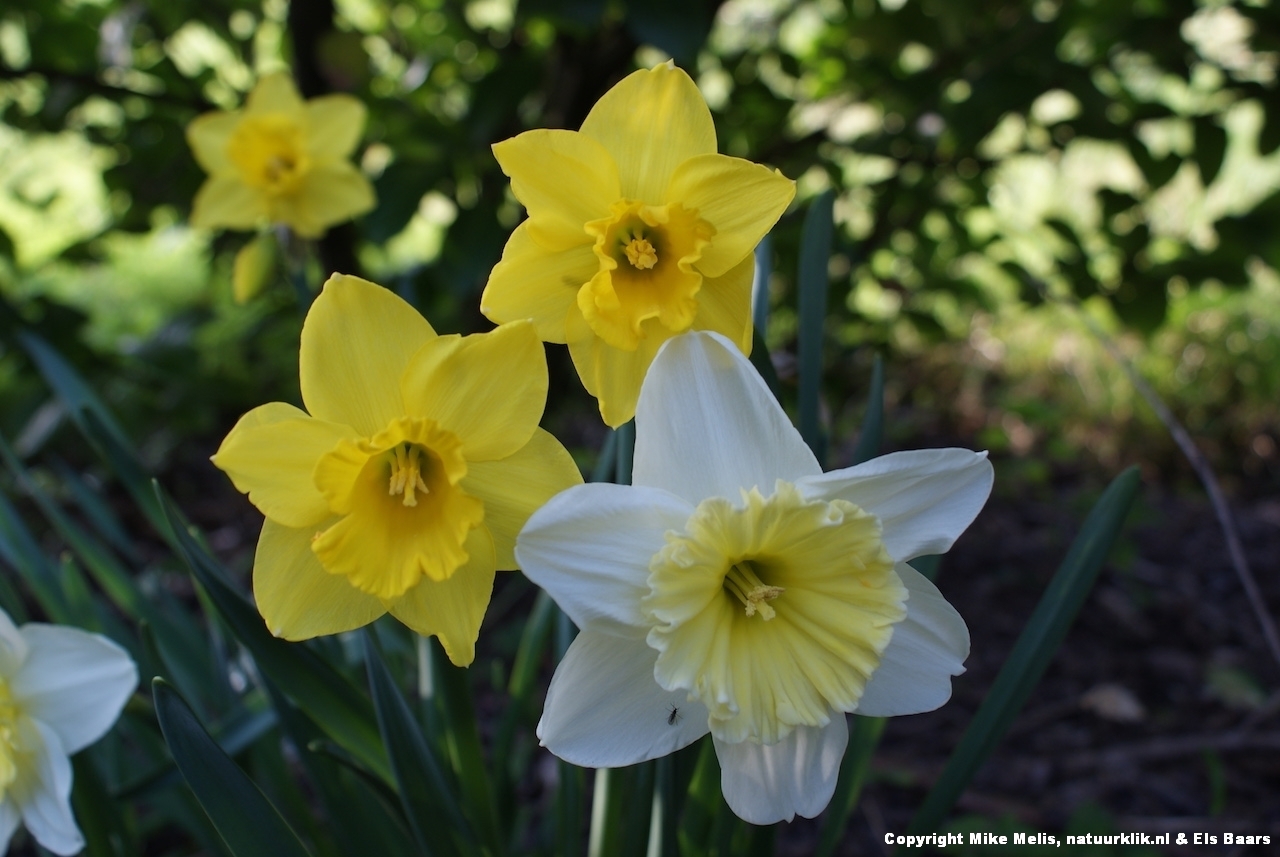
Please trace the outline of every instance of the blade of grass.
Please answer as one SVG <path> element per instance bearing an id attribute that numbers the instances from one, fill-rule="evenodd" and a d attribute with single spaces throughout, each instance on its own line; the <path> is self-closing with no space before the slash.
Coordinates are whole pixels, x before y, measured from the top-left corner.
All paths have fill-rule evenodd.
<path id="1" fill-rule="evenodd" d="M 942 773 L 911 822 L 908 833 L 916 835 L 937 830 L 977 770 L 998 744 L 1056 653 L 1069 628 L 1086 599 L 1118 535 L 1140 485 L 1138 469 L 1131 467 L 1114 479 L 1092 509 L 1068 553 L 1033 612 L 1007 660 Z"/>
<path id="2" fill-rule="evenodd" d="M 235 857 L 310 857 L 310 853 L 278 811 L 245 773 L 212 740 L 178 692 L 160 678 L 153 681 L 156 715 L 175 762 L 204 810 Z"/>
<path id="3" fill-rule="evenodd" d="M 820 420 L 820 404 L 824 331 L 829 281 L 828 266 L 832 248 L 834 191 L 826 190 L 812 201 L 804 221 L 798 273 L 798 366 L 799 388 L 799 429 L 802 437 L 814 453 L 820 463 L 824 462 L 826 441 Z"/>
<path id="4" fill-rule="evenodd" d="M 723 803 L 720 784 L 720 770 L 713 743 L 708 739 L 703 739 L 694 771 L 685 799 L 680 825 L 677 833 L 678 853 L 683 857 L 703 857 L 714 854 L 712 830 L 719 808 Z"/>

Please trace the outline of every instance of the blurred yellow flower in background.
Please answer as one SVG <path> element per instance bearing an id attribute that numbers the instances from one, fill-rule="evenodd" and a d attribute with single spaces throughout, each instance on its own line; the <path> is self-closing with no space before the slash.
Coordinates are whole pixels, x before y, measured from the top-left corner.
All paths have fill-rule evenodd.
<path id="1" fill-rule="evenodd" d="M 670 63 L 631 74 L 598 100 L 579 131 L 536 129 L 494 145 L 494 153 L 530 217 L 513 232 L 482 296 L 481 309 L 494 322 L 532 319 L 544 341 L 566 343 L 587 391 L 597 397 L 604 421 L 615 428 L 633 417 L 641 382 L 659 347 L 671 337 L 689 329 L 718 331 L 748 354 L 752 342 L 750 295 L 754 269 L 753 250 L 794 198 L 795 183 L 767 167 L 717 153 L 716 133 L 709 109 L 690 76 Z"/>
<path id="2" fill-rule="evenodd" d="M 266 517 L 255 559 L 252 586 L 259 611 L 273 634 L 294 641 L 359 628 L 388 612 L 422 636 L 437 635 L 454 664 L 469 665 L 497 571 L 515 569 L 514 538 L 530 515 L 557 492 L 583 481 L 565 447 L 540 427 L 549 382 L 544 351 L 531 323 L 517 322 L 484 334 L 438 336 L 423 317 L 389 290 L 355 277 L 334 274 L 312 306 L 303 327 L 299 361 L 302 399 L 308 411 L 275 401 L 242 416 L 212 460 Z"/>
<path id="3" fill-rule="evenodd" d="M 303 102 L 287 72 L 264 76 L 253 89 L 243 110 L 210 112 L 197 118 L 187 127 L 187 138 L 196 159 L 210 175 L 195 197 L 190 221 L 196 227 L 253 230 L 266 223 L 285 224 L 301 237 L 317 238 L 330 226 L 368 211 L 376 204 L 372 187 L 363 174 L 348 160 L 358 144 L 365 124 L 365 107 L 353 97 L 335 93 Z"/>

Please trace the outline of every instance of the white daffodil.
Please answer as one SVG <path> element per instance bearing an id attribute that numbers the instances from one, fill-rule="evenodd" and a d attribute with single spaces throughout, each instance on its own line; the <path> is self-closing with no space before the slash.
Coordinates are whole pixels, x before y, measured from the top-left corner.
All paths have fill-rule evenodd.
<path id="1" fill-rule="evenodd" d="M 128 653 L 107 638 L 75 628 L 33 623 L 17 628 L 6 613 L 0 609 L 0 853 L 5 850 L 20 820 L 43 848 L 60 855 L 76 854 L 85 844 L 70 807 L 72 772 L 69 756 L 98 740 L 111 728 L 138 682 L 137 670 Z"/>
<path id="2" fill-rule="evenodd" d="M 554 674 L 537 732 L 544 746 L 572 764 L 616 768 L 666 755 L 711 732 L 722 771 L 722 792 L 735 814 L 757 825 L 819 814 L 830 800 L 847 740 L 846 712 L 885 717 L 933 710 L 945 702 L 970 648 L 966 624 L 932 584 L 905 562 L 917 556 L 945 552 L 974 519 L 991 491 L 993 473 L 985 454 L 952 448 L 896 453 L 825 474 L 763 382 L 734 345 L 718 334 L 703 332 L 676 337 L 663 346 L 643 383 L 637 410 L 633 485 L 589 484 L 567 489 L 534 513 L 518 537 L 515 556 L 526 575 L 549 592 L 581 630 Z"/>

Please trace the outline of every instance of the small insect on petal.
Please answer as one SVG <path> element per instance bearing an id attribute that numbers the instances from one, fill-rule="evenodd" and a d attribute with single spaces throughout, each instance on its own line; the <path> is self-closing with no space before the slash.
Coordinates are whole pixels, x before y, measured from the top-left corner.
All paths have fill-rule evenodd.
<path id="1" fill-rule="evenodd" d="M 680 715 L 678 707 L 671 704 L 667 718 L 667 724 L 672 726 L 679 722 L 682 716 Z"/>

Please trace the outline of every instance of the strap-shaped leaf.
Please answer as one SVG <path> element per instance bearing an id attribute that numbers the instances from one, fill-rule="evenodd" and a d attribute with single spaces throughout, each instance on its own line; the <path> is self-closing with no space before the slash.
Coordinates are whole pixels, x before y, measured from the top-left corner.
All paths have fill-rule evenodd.
<path id="1" fill-rule="evenodd" d="M 826 441 L 820 422 L 820 401 L 824 328 L 829 286 L 828 265 L 832 249 L 834 192 L 828 189 L 812 201 L 804 221 L 798 272 L 798 317 L 799 431 L 820 463 L 824 462 Z"/>
<path id="2" fill-rule="evenodd" d="M 186 703 L 172 686 L 157 678 L 152 682 L 156 713 L 166 742 L 177 766 L 231 852 L 238 857 L 310 857 L 310 853 L 275 807 L 244 772 L 211 739 Z"/>
<path id="3" fill-rule="evenodd" d="M 884 370 L 882 357 L 878 353 L 874 360 L 870 388 L 868 394 L 867 406 L 860 435 L 853 454 L 853 465 L 859 464 L 877 456 L 881 447 L 883 431 L 884 403 Z"/>
<path id="4" fill-rule="evenodd" d="M 1131 467 L 1114 479 L 1092 509 L 1068 553 L 1028 621 L 1013 650 L 949 760 L 943 772 L 910 824 L 909 832 L 916 835 L 937 830 L 976 771 L 996 747 L 1044 673 L 1088 595 L 1130 509 L 1140 484 L 1137 467 Z"/>
<path id="5" fill-rule="evenodd" d="M 252 655 L 259 669 L 328 734 L 388 782 L 392 781 L 391 767 L 377 728 L 372 706 L 340 673 L 305 647 L 272 636 L 255 608 L 226 582 L 226 573 L 185 528 L 173 503 L 157 484 L 155 490 L 173 543 L 235 637 Z"/>
<path id="6" fill-rule="evenodd" d="M 446 856 L 481 853 L 475 837 L 456 800 L 451 787 L 399 689 L 395 684 L 372 638 L 372 633 L 367 630 L 362 633 L 367 672 L 380 732 L 390 757 L 395 783 L 414 837 L 425 854 Z M 473 774 L 483 776 L 482 770 Z"/>

